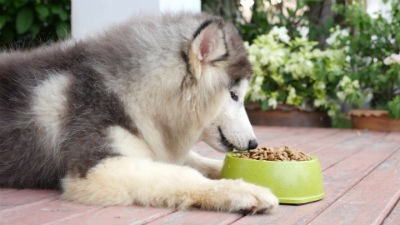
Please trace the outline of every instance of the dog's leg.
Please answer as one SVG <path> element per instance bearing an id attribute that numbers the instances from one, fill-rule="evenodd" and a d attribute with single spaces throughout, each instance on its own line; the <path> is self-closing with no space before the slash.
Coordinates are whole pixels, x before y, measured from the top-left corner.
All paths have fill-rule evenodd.
<path id="1" fill-rule="evenodd" d="M 202 156 L 197 153 L 193 151 L 190 151 L 185 161 L 185 165 L 187 165 L 197 170 L 205 176 L 212 179 L 219 179 L 220 177 L 220 173 L 222 168 L 223 162 L 222 160 L 218 160 L 209 158 Z"/>
<path id="2" fill-rule="evenodd" d="M 121 205 L 138 204 L 148 206 L 162 206 L 175 207 L 181 209 L 185 209 L 191 207 L 197 207 L 205 209 L 258 213 L 261 212 L 268 212 L 275 208 L 278 204 L 278 200 L 268 189 L 256 186 L 245 182 L 241 180 L 211 180 L 204 177 L 197 171 L 189 167 L 160 163 L 144 159 L 135 159 L 122 156 L 120 157 L 114 157 L 103 160 L 89 171 L 86 177 L 82 177 L 69 175 L 62 180 L 63 191 L 62 198 L 88 204 L 107 205 Z"/>

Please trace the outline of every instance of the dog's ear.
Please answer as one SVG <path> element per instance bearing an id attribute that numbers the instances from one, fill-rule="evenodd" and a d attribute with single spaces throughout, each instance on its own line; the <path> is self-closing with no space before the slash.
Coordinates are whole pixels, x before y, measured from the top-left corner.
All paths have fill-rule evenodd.
<path id="1" fill-rule="evenodd" d="M 196 68 L 201 70 L 201 67 L 210 62 L 217 59 L 221 58 L 221 56 L 225 55 L 227 51 L 224 38 L 225 38 L 223 30 L 223 21 L 218 19 L 214 19 L 212 20 L 208 20 L 201 24 L 193 36 L 193 40 L 190 47 L 190 58 L 192 65 L 196 65 Z M 199 72 L 201 71 L 196 71 L 196 75 L 200 75 Z"/>

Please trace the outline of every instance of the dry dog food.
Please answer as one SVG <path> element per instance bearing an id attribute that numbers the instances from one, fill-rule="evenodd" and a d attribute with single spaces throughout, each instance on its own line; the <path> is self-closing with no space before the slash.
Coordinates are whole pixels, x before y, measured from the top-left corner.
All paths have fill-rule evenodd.
<path id="1" fill-rule="evenodd" d="M 251 150 L 244 152 L 236 153 L 234 156 L 239 158 L 243 158 L 259 160 L 276 161 L 306 161 L 311 160 L 311 156 L 308 155 L 302 152 L 289 147 L 290 146 L 285 146 L 283 147 L 277 148 L 273 148 L 263 147 Z"/>

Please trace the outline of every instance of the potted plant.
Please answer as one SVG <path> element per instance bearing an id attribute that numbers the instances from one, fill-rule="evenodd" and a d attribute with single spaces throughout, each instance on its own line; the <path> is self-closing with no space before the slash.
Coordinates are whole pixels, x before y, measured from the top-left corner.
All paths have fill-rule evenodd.
<path id="1" fill-rule="evenodd" d="M 353 127 L 359 129 L 364 129 L 384 131 L 400 131 L 400 97 L 396 96 L 393 100 L 388 103 L 388 110 L 352 110 L 350 113 Z"/>
<path id="2" fill-rule="evenodd" d="M 353 108 L 349 113 L 351 117 L 354 128 L 381 130 L 400 130 L 399 108 L 400 102 L 399 98 L 400 94 L 400 10 L 399 4 L 392 4 L 390 20 L 379 14 L 372 18 L 363 8 L 356 4 L 352 4 L 348 8 L 345 15 L 347 28 L 343 29 L 337 29 L 334 33 L 343 32 L 345 29 L 349 35 L 336 36 L 337 38 L 331 44 L 345 49 L 347 62 L 346 71 L 346 79 L 341 82 L 339 86 L 338 97 Z M 344 91 L 345 88 L 351 91 Z"/>
<path id="3" fill-rule="evenodd" d="M 337 84 L 343 76 L 343 67 L 345 63 L 345 56 L 342 50 L 338 49 L 331 49 L 321 50 L 316 47 L 317 43 L 309 40 L 305 37 L 297 37 L 293 38 L 289 37 L 288 32 L 285 27 L 273 27 L 269 33 L 261 35 L 254 39 L 252 44 L 246 46 L 248 51 L 250 61 L 253 67 L 254 74 L 251 80 L 246 105 L 250 120 L 254 124 L 296 126 L 330 126 L 330 118 L 335 116 L 339 107 L 336 101 L 336 92 Z M 263 118 L 259 117 L 265 114 L 268 114 Z M 312 121 L 306 121 L 309 116 Z M 291 119 L 293 115 L 295 119 Z"/>

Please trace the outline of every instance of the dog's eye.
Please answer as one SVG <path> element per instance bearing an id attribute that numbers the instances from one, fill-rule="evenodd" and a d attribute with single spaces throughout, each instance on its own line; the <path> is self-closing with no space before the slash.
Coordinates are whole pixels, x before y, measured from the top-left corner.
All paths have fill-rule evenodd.
<path id="1" fill-rule="evenodd" d="M 238 96 L 235 92 L 231 91 L 230 94 L 231 98 L 235 101 L 238 101 Z"/>

